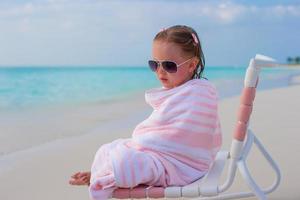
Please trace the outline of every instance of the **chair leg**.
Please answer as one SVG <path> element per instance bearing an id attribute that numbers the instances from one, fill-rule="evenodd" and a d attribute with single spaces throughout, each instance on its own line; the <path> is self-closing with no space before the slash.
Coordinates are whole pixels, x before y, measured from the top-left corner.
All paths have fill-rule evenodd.
<path id="1" fill-rule="evenodd" d="M 247 142 L 246 142 L 244 150 L 243 155 L 237 163 L 238 168 L 242 176 L 249 187 L 256 196 L 261 200 L 265 200 L 267 199 L 266 194 L 267 194 L 275 190 L 278 186 L 280 182 L 281 177 L 280 170 L 278 166 L 267 151 L 266 150 L 262 144 L 250 129 L 249 128 L 247 137 L 249 137 Z M 252 177 L 248 169 L 245 161 L 252 146 L 252 144 L 255 144 L 266 159 L 269 164 L 275 172 L 276 174 L 276 179 L 273 183 L 269 188 L 263 189 L 260 188 Z"/>
<path id="2" fill-rule="evenodd" d="M 263 200 L 267 200 L 267 198 L 265 194 L 260 188 L 254 180 L 251 175 L 246 165 L 244 160 L 241 160 L 237 162 L 237 164 L 239 171 L 247 184 L 249 187 L 258 198 L 258 199 Z"/>

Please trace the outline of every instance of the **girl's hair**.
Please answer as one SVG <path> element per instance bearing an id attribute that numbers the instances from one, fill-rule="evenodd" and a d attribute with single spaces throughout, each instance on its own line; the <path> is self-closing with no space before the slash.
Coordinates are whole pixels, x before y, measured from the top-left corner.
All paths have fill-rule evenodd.
<path id="1" fill-rule="evenodd" d="M 154 39 L 154 41 L 158 41 L 158 40 L 162 41 L 171 42 L 176 44 L 181 48 L 183 53 L 190 56 L 196 56 L 199 60 L 199 61 L 196 68 L 194 72 L 193 78 L 196 79 L 196 78 L 200 79 L 202 76 L 203 71 L 205 66 L 205 60 L 200 41 L 198 36 L 196 32 L 193 28 L 183 25 L 176 25 L 166 29 L 162 29 L 159 33 L 157 33 Z M 196 37 L 196 39 L 193 38 Z"/>

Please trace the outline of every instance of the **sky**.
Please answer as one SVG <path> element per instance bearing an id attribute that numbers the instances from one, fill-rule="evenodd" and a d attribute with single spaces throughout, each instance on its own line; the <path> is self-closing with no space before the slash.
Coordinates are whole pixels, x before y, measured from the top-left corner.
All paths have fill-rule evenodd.
<path id="1" fill-rule="evenodd" d="M 147 60 L 151 58 L 151 47 L 153 38 L 160 29 L 179 24 L 188 25 L 195 29 L 199 35 L 206 60 L 206 66 L 246 66 L 251 58 L 257 53 L 270 56 L 281 62 L 286 62 L 287 57 L 300 56 L 300 1 L 290 0 L 281 1 L 277 0 L 234 0 L 219 1 L 211 0 L 203 1 L 191 0 L 0 0 L 0 66 L 147 66 Z"/>

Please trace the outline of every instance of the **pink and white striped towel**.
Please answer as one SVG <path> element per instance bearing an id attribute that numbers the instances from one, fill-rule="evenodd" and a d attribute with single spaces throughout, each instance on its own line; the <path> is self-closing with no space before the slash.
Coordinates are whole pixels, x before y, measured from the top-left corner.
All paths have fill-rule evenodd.
<path id="1" fill-rule="evenodd" d="M 177 87 L 171 89 L 159 88 L 146 91 L 145 97 L 147 103 L 153 107 L 153 111 L 148 118 L 136 126 L 131 138 L 125 139 L 119 139 L 100 147 L 95 156 L 91 171 L 91 178 L 89 190 L 91 199 L 106 199 L 111 196 L 113 190 L 117 187 L 131 188 L 141 184 L 160 186 L 164 187 L 174 185 L 180 186 L 188 184 L 202 177 L 208 170 L 216 155 L 220 148 L 222 139 L 217 107 L 217 97 L 216 90 L 213 85 L 206 80 L 193 79 Z"/>

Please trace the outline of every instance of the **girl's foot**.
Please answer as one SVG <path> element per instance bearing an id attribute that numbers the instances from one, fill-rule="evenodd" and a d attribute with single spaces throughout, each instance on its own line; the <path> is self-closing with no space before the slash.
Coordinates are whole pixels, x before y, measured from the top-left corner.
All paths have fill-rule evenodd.
<path id="1" fill-rule="evenodd" d="M 72 174 L 70 181 L 69 179 L 69 184 L 74 185 L 89 185 L 90 183 L 90 179 L 91 173 L 89 172 L 78 172 L 73 175 Z"/>

